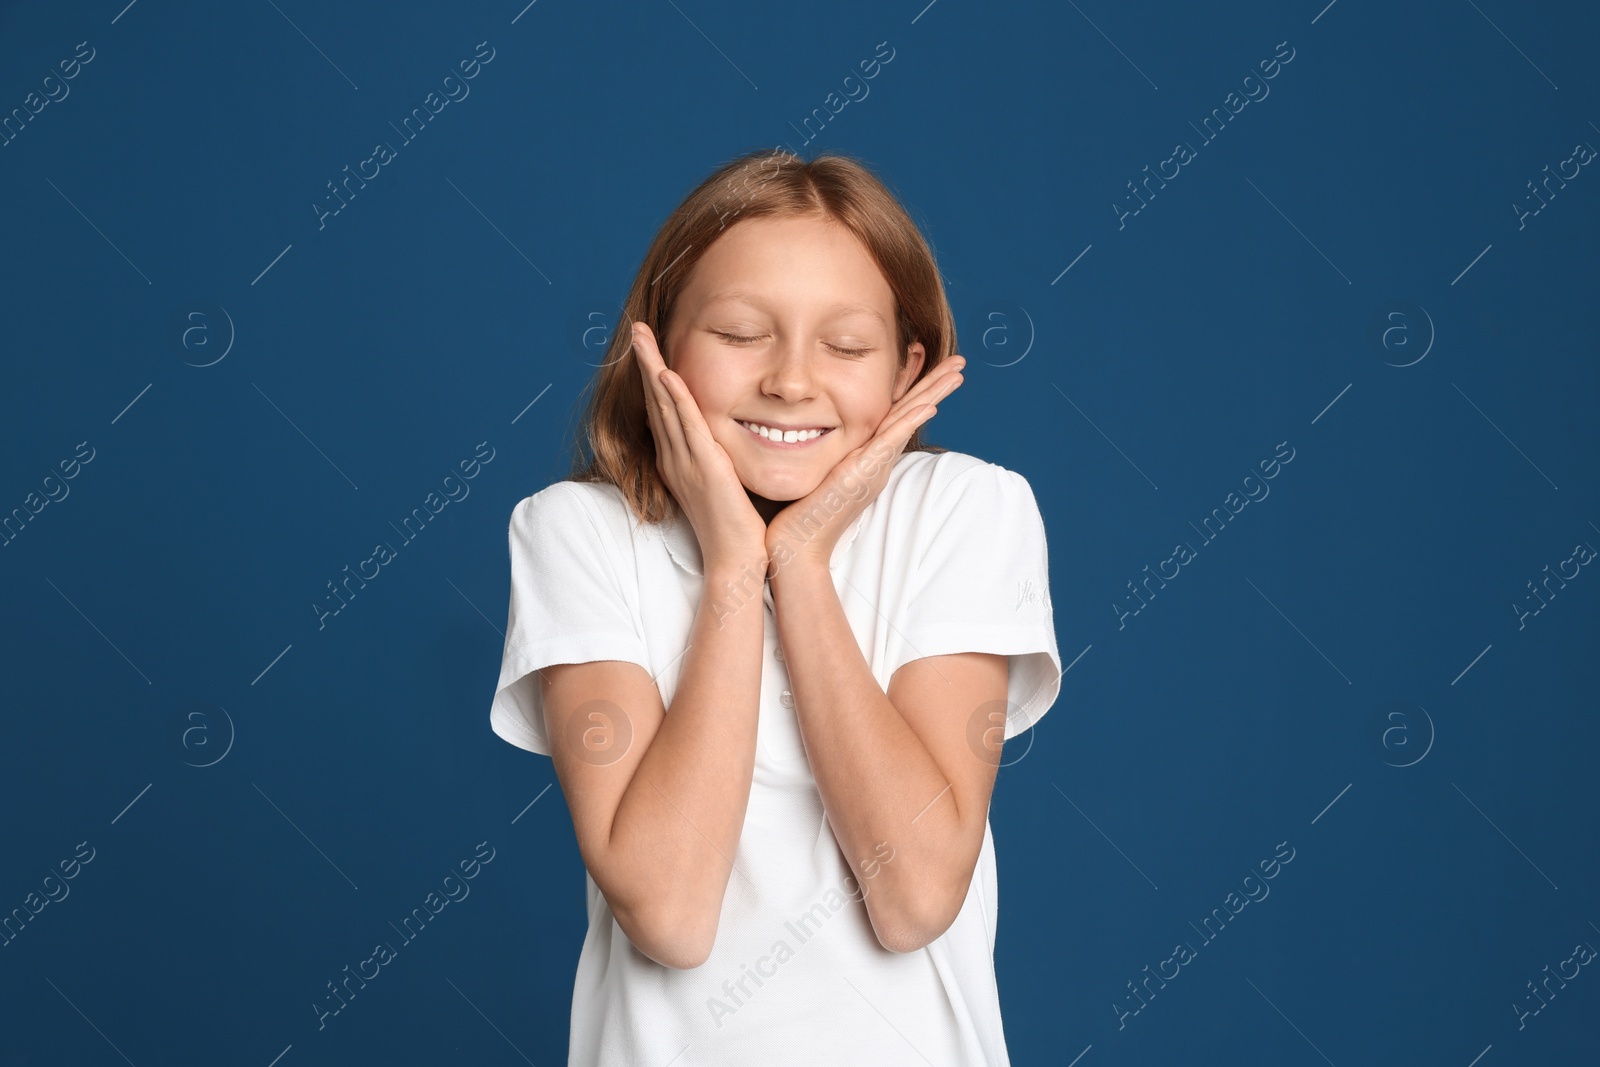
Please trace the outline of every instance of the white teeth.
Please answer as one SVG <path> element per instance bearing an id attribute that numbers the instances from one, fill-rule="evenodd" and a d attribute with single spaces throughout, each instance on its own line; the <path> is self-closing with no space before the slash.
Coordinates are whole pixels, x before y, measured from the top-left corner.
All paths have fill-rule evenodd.
<path id="1" fill-rule="evenodd" d="M 750 422 L 741 422 L 741 425 L 767 439 L 789 443 L 812 440 L 826 432 L 822 429 L 813 429 L 802 431 L 789 430 L 785 431 L 780 431 Z"/>

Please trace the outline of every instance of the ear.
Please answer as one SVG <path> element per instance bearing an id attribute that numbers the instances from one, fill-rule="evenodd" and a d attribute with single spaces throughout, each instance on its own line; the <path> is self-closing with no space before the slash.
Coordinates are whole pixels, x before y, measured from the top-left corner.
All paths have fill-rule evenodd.
<path id="1" fill-rule="evenodd" d="M 907 347 L 907 356 L 904 367 L 897 372 L 892 392 L 892 401 L 897 402 L 917 379 L 925 361 L 926 353 L 923 344 L 919 342 L 914 342 Z"/>

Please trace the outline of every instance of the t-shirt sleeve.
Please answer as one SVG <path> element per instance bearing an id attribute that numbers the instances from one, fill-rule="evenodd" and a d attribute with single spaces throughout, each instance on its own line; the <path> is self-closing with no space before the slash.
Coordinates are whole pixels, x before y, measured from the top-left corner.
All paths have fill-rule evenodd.
<path id="1" fill-rule="evenodd" d="M 637 617 L 613 555 L 614 541 L 606 537 L 578 488 L 559 481 L 518 503 L 512 514 L 508 534 L 511 579 L 506 636 L 501 668 L 489 718 L 494 733 L 515 746 L 546 756 L 551 753 L 538 677 L 534 672 L 554 664 L 617 660 L 634 661 L 649 670 L 647 652 L 635 622 Z"/>
<path id="2" fill-rule="evenodd" d="M 1059 692 L 1061 671 L 1049 593 L 1047 544 L 1042 518 L 1029 483 L 1019 474 L 990 462 L 956 475 L 945 488 L 934 484 L 913 525 L 909 578 L 901 617 L 890 630 L 888 655 L 889 675 L 913 659 L 967 651 L 1008 656 L 1008 705 L 1004 737 L 1008 740 L 1032 727 L 1053 704 Z"/>

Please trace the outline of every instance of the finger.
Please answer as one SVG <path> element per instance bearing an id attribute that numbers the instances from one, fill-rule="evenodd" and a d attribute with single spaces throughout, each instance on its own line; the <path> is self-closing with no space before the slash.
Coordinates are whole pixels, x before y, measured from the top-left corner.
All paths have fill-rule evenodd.
<path id="1" fill-rule="evenodd" d="M 652 374 L 667 402 L 662 405 L 663 418 L 675 442 L 681 442 L 685 452 L 697 456 L 705 447 L 714 445 L 714 440 L 693 396 L 680 376 L 666 366 L 650 334 L 649 339 L 653 355 Z M 649 326 L 641 326 L 641 332 L 649 334 Z M 694 441 L 700 445 L 700 449 L 694 448 Z"/>
<path id="2" fill-rule="evenodd" d="M 936 413 L 936 406 L 965 380 L 955 367 L 941 374 L 945 365 L 941 363 L 941 368 L 917 384 L 890 409 L 880 426 L 879 433 L 899 433 L 903 431 L 906 438 Z"/>
<path id="3" fill-rule="evenodd" d="M 651 437 L 656 447 L 657 454 L 664 459 L 667 457 L 670 440 L 663 424 L 663 417 L 660 413 L 661 401 L 652 385 L 648 359 L 642 352 L 642 346 L 635 340 L 631 348 L 641 377 L 641 389 Z"/>
<path id="4" fill-rule="evenodd" d="M 658 429 L 657 410 L 659 406 L 659 399 L 651 385 L 652 372 L 649 359 L 639 339 L 639 334 L 636 329 L 631 336 L 630 351 L 640 376 L 640 386 L 646 412 L 653 433 Z"/>
<path id="5" fill-rule="evenodd" d="M 662 370 L 653 379 L 656 387 L 664 398 L 659 413 L 676 455 L 685 463 L 694 458 L 694 452 L 690 443 L 690 436 L 685 427 L 683 407 L 687 392 L 681 386 L 681 379 L 677 379 L 680 387 L 675 391 L 669 384 L 675 377 L 670 370 Z"/>
<path id="6" fill-rule="evenodd" d="M 915 404 L 885 421 L 875 438 L 894 442 L 903 447 L 913 433 L 937 413 L 937 405 L 925 402 L 920 404 Z"/>
<path id="7" fill-rule="evenodd" d="M 669 369 L 662 376 L 663 386 L 674 402 L 674 411 L 686 442 L 691 452 L 697 455 L 705 449 L 715 443 L 702 414 L 683 380 L 674 372 Z"/>
<path id="8" fill-rule="evenodd" d="M 891 408 L 891 414 L 899 414 L 895 409 L 899 407 L 912 407 L 918 404 L 941 399 L 964 380 L 960 373 L 966 362 L 960 356 L 944 361 L 931 372 L 916 383 Z"/>
<path id="9" fill-rule="evenodd" d="M 890 456 L 897 458 L 902 454 L 911 436 L 936 410 L 933 404 L 922 403 L 886 416 L 871 439 L 856 449 L 855 456 L 862 456 L 870 453 L 884 469 L 893 466 Z"/>
<path id="10" fill-rule="evenodd" d="M 913 433 L 937 411 L 936 405 L 925 403 L 915 403 L 901 411 L 885 417 L 872 439 L 858 448 L 852 455 L 855 459 L 870 453 L 877 462 L 878 475 L 867 480 L 874 486 L 874 494 L 887 483 L 888 473 L 898 461 Z"/>
<path id="11" fill-rule="evenodd" d="M 660 379 L 661 372 L 666 369 L 653 335 L 648 326 L 641 323 L 635 327 L 635 341 L 647 396 L 647 406 L 653 406 L 654 426 L 657 432 L 658 448 L 663 445 L 667 454 L 687 460 L 690 454 L 677 411 L 677 402 Z"/>

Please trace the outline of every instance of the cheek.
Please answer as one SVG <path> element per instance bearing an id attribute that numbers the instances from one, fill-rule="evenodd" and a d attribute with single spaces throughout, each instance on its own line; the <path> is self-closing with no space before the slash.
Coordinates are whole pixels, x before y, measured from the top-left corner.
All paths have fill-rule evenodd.
<path id="1" fill-rule="evenodd" d="M 892 402 L 887 392 L 860 397 L 850 404 L 849 408 L 841 412 L 848 423 L 852 424 L 857 436 L 870 436 L 880 424 L 892 406 Z"/>
<path id="2" fill-rule="evenodd" d="M 703 414 L 708 415 L 725 411 L 727 406 L 714 376 L 707 376 L 699 366 L 690 365 L 677 372 L 688 390 L 694 402 Z"/>

